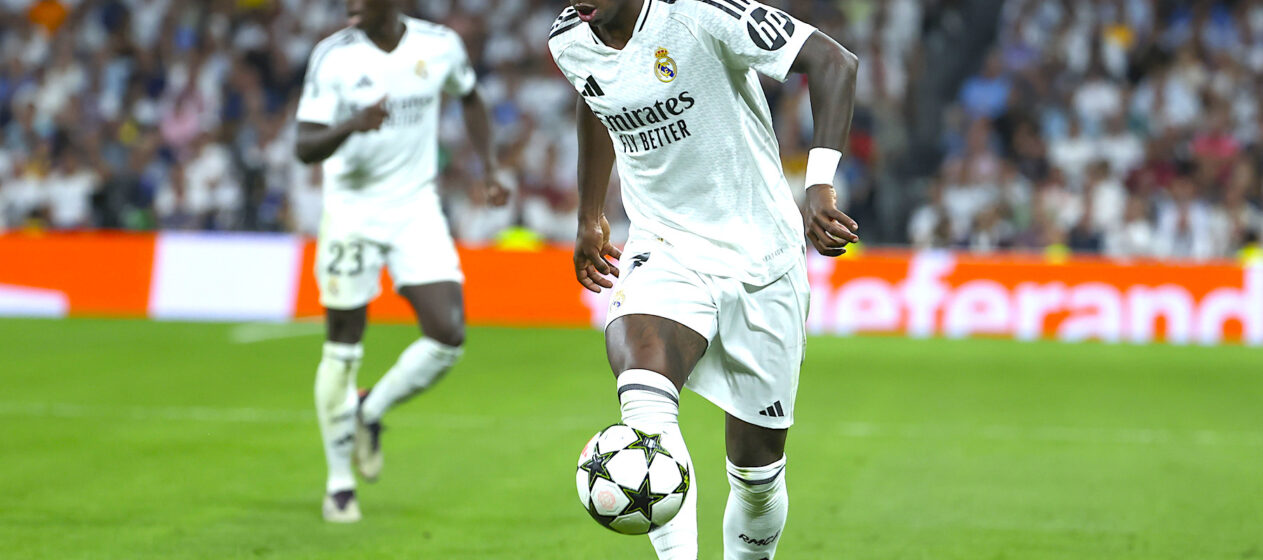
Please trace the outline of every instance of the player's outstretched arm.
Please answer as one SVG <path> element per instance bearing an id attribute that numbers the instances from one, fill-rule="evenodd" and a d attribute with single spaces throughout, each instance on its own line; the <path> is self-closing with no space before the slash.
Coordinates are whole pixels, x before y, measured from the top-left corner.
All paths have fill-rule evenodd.
<path id="1" fill-rule="evenodd" d="M 839 256 L 846 252 L 845 246 L 860 239 L 854 232 L 859 228 L 854 221 L 836 208 L 836 195 L 831 182 L 850 133 L 854 104 L 858 57 L 821 32 L 817 31 L 806 42 L 791 67 L 792 72 L 806 74 L 814 122 L 813 148 L 808 161 L 807 202 L 805 220 L 808 237 L 819 253 L 826 256 Z"/>
<path id="2" fill-rule="evenodd" d="M 299 160 L 307 164 L 319 163 L 332 156 L 352 133 L 378 130 L 389 115 L 385 108 L 386 99 L 384 98 L 358 112 L 345 121 L 332 126 L 309 122 L 298 122 L 295 152 Z"/>
<path id="3" fill-rule="evenodd" d="M 613 283 L 606 276 L 619 276 L 619 271 L 616 265 L 607 261 L 606 257 L 621 258 L 621 252 L 609 242 L 610 227 L 603 213 L 604 206 L 615 155 L 611 139 L 603 125 L 583 100 L 579 99 L 576 107 L 579 151 L 578 165 L 579 209 L 579 228 L 574 250 L 574 263 L 577 280 L 588 290 L 598 293 L 604 288 L 613 288 Z"/>
<path id="4" fill-rule="evenodd" d="M 489 202 L 495 206 L 501 206 L 507 203 L 509 192 L 498 176 L 498 164 L 495 151 L 489 112 L 477 89 L 473 89 L 461 98 L 463 117 L 469 139 L 484 165 L 486 186 Z"/>

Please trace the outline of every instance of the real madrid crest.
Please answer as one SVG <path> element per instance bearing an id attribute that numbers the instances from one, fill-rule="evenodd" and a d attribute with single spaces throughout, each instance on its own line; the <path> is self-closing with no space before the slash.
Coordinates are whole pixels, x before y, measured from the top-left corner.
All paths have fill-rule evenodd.
<path id="1" fill-rule="evenodd" d="M 661 82 L 668 83 L 674 80 L 677 76 L 677 67 L 675 61 L 670 57 L 667 48 L 659 47 L 655 53 L 656 59 L 654 63 L 654 71 L 655 75 Z"/>
<path id="2" fill-rule="evenodd" d="M 428 74 L 426 62 L 423 60 L 419 60 L 416 64 L 414 68 L 416 75 L 422 78 L 427 78 Z"/>

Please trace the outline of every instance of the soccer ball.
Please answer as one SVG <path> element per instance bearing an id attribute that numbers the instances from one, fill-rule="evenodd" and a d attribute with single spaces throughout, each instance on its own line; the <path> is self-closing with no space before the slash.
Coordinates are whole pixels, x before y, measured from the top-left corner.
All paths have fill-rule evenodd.
<path id="1" fill-rule="evenodd" d="M 653 528 L 666 524 L 678 513 L 690 488 L 691 474 L 686 464 L 672 455 L 661 443 L 661 435 L 646 433 L 622 424 L 615 424 L 597 433 L 585 446 L 579 458 L 576 479 L 580 503 L 598 523 L 618 533 L 633 535 L 646 534 Z"/>

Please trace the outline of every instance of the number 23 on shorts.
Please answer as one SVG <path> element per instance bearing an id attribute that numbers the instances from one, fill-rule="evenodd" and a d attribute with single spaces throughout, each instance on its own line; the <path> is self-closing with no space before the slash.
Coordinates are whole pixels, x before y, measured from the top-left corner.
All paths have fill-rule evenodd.
<path id="1" fill-rule="evenodd" d="M 365 243 L 361 241 L 345 242 L 331 242 L 327 248 L 332 259 L 326 269 L 327 274 L 337 276 L 342 275 L 355 276 L 365 272 Z"/>

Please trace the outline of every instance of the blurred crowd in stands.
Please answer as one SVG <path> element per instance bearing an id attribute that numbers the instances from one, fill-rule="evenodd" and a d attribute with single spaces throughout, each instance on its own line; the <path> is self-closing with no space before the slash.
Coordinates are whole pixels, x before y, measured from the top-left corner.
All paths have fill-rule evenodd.
<path id="1" fill-rule="evenodd" d="M 880 190 L 903 190 L 894 234 L 869 241 L 979 250 L 1060 248 L 1120 256 L 1226 258 L 1259 238 L 1263 151 L 1263 1 L 1173 3 L 1159 0 L 1006 0 L 996 18 L 992 51 L 972 64 L 941 115 L 940 164 L 930 178 L 891 172 L 906 159 L 918 70 L 934 65 L 921 41 L 934 13 L 969 0 L 772 0 L 842 42 L 861 58 L 855 131 L 839 179 L 843 209 L 872 221 Z M 0 0 L 0 229 L 171 229 L 317 232 L 321 209 L 319 167 L 302 165 L 292 156 L 295 107 L 310 49 L 325 35 L 345 25 L 345 0 Z M 577 202 L 573 91 L 555 69 L 545 47 L 549 26 L 565 3 L 558 0 L 403 0 L 410 14 L 450 26 L 464 37 L 495 119 L 502 162 L 517 174 L 517 192 L 508 208 L 491 208 L 466 188 L 482 175 L 465 139 L 457 104 L 446 104 L 441 129 L 444 197 L 454 234 L 467 243 L 491 243 L 511 229 L 565 244 L 573 240 Z M 795 185 L 811 142 L 811 115 L 804 82 L 793 77 L 784 86 L 767 84 L 787 171 Z M 626 227 L 616 191 L 606 213 Z"/>
<path id="2" fill-rule="evenodd" d="M 982 252 L 1002 248 L 1060 248 L 1120 257 L 1226 258 L 1257 242 L 1263 229 L 1261 164 L 1263 160 L 1263 1 L 1162 3 L 1145 0 L 1081 1 L 1008 0 L 1004 3 L 996 45 L 975 75 L 964 81 L 941 142 L 946 157 L 928 187 L 924 205 L 913 212 L 907 224 L 909 240 L 919 247 L 965 247 Z"/>

